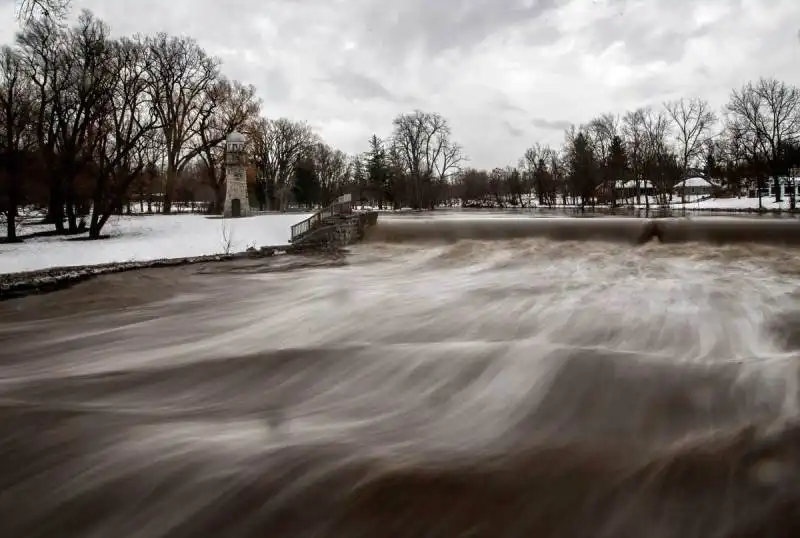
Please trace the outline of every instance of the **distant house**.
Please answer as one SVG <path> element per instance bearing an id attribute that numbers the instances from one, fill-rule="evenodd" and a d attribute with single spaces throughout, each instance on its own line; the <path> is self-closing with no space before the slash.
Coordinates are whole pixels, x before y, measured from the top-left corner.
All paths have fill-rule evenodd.
<path id="1" fill-rule="evenodd" d="M 617 181 L 615 185 L 615 194 L 617 199 L 629 199 L 637 196 L 654 196 L 656 193 L 656 189 L 650 181 L 640 181 L 638 183 L 632 179 L 627 181 Z"/>
<path id="2" fill-rule="evenodd" d="M 673 193 L 679 196 L 689 196 L 693 197 L 706 196 L 712 196 L 715 186 L 708 179 L 701 177 L 690 177 L 676 184 L 673 188 Z"/>
<path id="3" fill-rule="evenodd" d="M 638 184 L 632 180 L 625 181 L 617 180 L 613 185 L 613 194 L 612 191 L 612 184 L 604 183 L 595 188 L 598 201 L 605 203 L 610 202 L 612 198 L 619 202 L 631 201 L 635 201 L 637 195 L 642 198 L 648 196 L 652 197 L 656 195 L 656 190 L 650 181 L 639 181 Z"/>
<path id="4" fill-rule="evenodd" d="M 778 177 L 778 186 L 782 196 L 788 197 L 800 195 L 800 177 Z M 761 197 L 774 197 L 776 196 L 774 179 L 770 178 L 762 181 L 761 186 Z M 751 198 L 755 198 L 759 196 L 758 182 L 755 180 L 748 180 L 746 183 L 747 196 Z"/>

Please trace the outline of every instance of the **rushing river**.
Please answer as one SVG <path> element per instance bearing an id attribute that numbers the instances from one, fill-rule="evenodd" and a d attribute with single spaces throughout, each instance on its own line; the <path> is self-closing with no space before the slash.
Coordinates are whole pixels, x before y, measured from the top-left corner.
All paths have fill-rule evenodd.
<path id="1" fill-rule="evenodd" d="M 800 535 L 800 435 L 796 429 L 800 332 L 800 257 L 790 248 L 751 244 L 647 243 L 553 240 L 542 237 L 436 239 L 437 221 L 430 220 L 430 237 L 418 230 L 404 238 L 378 235 L 345 257 L 294 270 L 291 262 L 214 265 L 134 272 L 104 277 L 59 293 L 0 303 L 0 536 L 17 537 L 487 537 L 791 537 Z"/>

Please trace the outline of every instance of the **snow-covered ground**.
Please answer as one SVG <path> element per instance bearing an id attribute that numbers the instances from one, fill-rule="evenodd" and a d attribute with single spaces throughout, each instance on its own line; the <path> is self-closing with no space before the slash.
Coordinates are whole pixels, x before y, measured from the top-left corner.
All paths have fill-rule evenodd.
<path id="1" fill-rule="evenodd" d="M 753 198 L 743 197 L 741 198 L 712 198 L 685 204 L 686 209 L 721 210 L 759 210 L 759 204 L 758 198 Z M 774 202 L 774 197 L 762 197 L 762 209 L 775 211 L 780 210 L 789 210 L 791 206 L 790 199 L 784 196 L 780 204 Z M 680 207 L 684 205 L 678 202 L 672 205 Z"/>
<path id="2" fill-rule="evenodd" d="M 57 236 L 30 238 L 19 244 L 0 244 L 0 274 L 59 267 L 102 264 L 116 262 L 147 261 L 165 258 L 180 258 L 242 251 L 251 246 L 257 247 L 289 244 L 291 226 L 311 215 L 302 213 L 264 215 L 238 219 L 207 218 L 201 215 L 161 215 L 112 218 L 103 231 L 112 238 L 95 241 L 76 241 Z M 25 226 L 19 233 L 27 234 L 35 231 L 51 229 L 53 227 Z M 226 245 L 230 237 L 230 248 Z"/>

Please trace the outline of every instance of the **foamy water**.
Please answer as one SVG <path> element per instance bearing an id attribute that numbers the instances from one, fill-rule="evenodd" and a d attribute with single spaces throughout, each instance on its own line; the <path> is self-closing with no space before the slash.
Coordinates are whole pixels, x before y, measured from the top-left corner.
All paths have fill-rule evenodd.
<path id="1" fill-rule="evenodd" d="M 203 274 L 184 271 L 181 277 L 130 275 L 129 285 L 155 297 L 132 309 L 82 304 L 65 316 L 45 314 L 60 295 L 39 299 L 42 317 L 8 303 L 1 313 L 0 344 L 5 348 L 0 387 L 3 465 L 0 525 L 14 536 L 561 536 L 757 536 L 799 499 L 797 441 L 791 434 L 797 410 L 795 327 L 800 274 L 793 250 L 756 246 L 644 245 L 517 239 L 509 241 L 466 240 L 448 244 L 374 243 L 354 247 L 345 265 L 286 272 L 205 269 Z M 99 281 L 87 285 L 87 293 L 115 292 Z"/>

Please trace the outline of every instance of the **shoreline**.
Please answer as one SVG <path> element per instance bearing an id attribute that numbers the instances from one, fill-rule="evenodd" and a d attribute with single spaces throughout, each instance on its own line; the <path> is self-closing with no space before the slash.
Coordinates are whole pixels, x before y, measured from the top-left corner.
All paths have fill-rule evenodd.
<path id="1" fill-rule="evenodd" d="M 94 278 L 106 275 L 145 269 L 167 268 L 210 263 L 230 262 L 246 260 L 263 260 L 275 257 L 309 255 L 315 257 L 342 255 L 345 251 L 341 249 L 328 249 L 284 245 L 263 247 L 256 249 L 252 248 L 245 251 L 188 257 L 166 258 L 144 261 L 116 262 L 94 265 L 55 267 L 39 270 L 0 274 L 0 302 L 8 300 L 60 291 Z"/>

